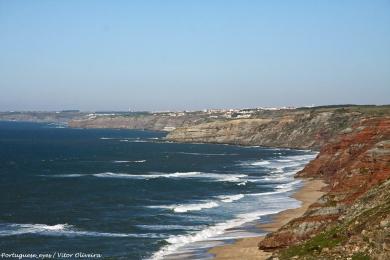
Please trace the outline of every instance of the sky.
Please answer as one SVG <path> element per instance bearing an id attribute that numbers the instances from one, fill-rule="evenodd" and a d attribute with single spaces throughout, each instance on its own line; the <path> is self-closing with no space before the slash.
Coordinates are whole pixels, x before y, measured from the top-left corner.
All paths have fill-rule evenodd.
<path id="1" fill-rule="evenodd" d="M 49 110 L 78 109 L 86 111 L 107 110 L 195 110 L 207 108 L 234 108 L 344 104 L 390 104 L 390 0 L 340 0 L 274 1 L 222 0 L 108 1 L 90 0 L 22 1 L 0 0 L 0 111 L 15 110 Z"/>

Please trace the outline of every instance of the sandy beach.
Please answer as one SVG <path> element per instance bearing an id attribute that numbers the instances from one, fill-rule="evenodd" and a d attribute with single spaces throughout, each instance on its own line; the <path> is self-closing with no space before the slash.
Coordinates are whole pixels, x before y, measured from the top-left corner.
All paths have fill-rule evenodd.
<path id="1" fill-rule="evenodd" d="M 322 180 L 303 179 L 303 187 L 295 193 L 292 197 L 302 202 L 301 207 L 294 209 L 289 209 L 276 214 L 270 223 L 263 224 L 259 225 L 259 228 L 268 232 L 272 232 L 275 231 L 291 220 L 304 214 L 308 207 L 320 198 L 325 193 L 320 190 L 327 185 Z M 253 259 L 265 259 L 272 255 L 271 253 L 262 251 L 258 249 L 257 245 L 263 237 L 251 237 L 237 240 L 232 244 L 225 245 L 212 248 L 208 253 L 215 255 L 215 259 L 227 260 L 240 259 L 252 260 Z"/>

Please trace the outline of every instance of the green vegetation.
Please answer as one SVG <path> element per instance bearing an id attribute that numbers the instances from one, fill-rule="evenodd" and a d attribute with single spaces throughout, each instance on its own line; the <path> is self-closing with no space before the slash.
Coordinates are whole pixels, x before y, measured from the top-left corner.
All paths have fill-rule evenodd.
<path id="1" fill-rule="evenodd" d="M 340 244 L 347 238 L 343 234 L 344 232 L 338 228 L 333 228 L 329 230 L 319 234 L 313 238 L 299 245 L 295 245 L 281 251 L 280 254 L 280 259 L 289 259 L 295 256 L 309 256 L 321 252 L 325 248 L 331 248 Z"/>
<path id="2" fill-rule="evenodd" d="M 370 257 L 363 253 L 362 253 L 358 252 L 360 253 L 356 253 L 352 256 L 352 260 L 370 260 Z"/>
<path id="3" fill-rule="evenodd" d="M 359 235 L 367 245 L 368 243 L 371 248 L 378 247 L 369 240 L 374 237 L 373 231 L 378 232 L 378 223 L 387 216 L 390 211 L 390 198 L 388 193 L 382 197 L 378 193 L 385 191 L 387 187 L 380 186 L 373 190 L 371 195 L 368 194 L 367 200 L 360 201 L 363 204 L 371 204 L 375 198 L 375 200 L 379 199 L 383 203 L 378 203 L 378 205 L 372 205 L 371 208 L 365 209 L 358 209 L 359 211 L 356 216 L 336 225 L 331 228 L 300 244 L 291 246 L 280 251 L 279 256 L 280 259 L 290 259 L 295 256 L 300 257 L 297 259 L 316 259 L 320 257 L 330 257 L 325 252 L 328 251 L 338 254 L 342 253 L 342 248 L 337 249 L 336 246 L 344 245 L 348 244 L 351 236 L 354 235 Z M 370 256 L 363 252 L 357 252 L 352 255 L 352 260 L 367 260 L 371 259 Z M 361 232 L 364 230 L 368 230 L 369 237 Z M 378 241 L 375 243 L 383 243 Z"/>

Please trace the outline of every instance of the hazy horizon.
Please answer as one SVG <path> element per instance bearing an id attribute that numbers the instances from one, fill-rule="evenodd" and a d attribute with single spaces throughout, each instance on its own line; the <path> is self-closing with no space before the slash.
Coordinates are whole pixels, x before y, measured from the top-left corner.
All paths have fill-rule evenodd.
<path id="1" fill-rule="evenodd" d="M 207 110 L 211 110 L 238 109 L 255 109 L 262 108 L 267 109 L 271 108 L 284 109 L 310 108 L 330 106 L 341 106 L 339 107 L 346 106 L 390 106 L 390 104 L 324 104 L 320 105 L 315 105 L 293 106 L 268 106 L 238 107 L 206 107 L 202 109 L 184 109 L 162 110 L 116 110 L 110 109 L 98 110 L 100 109 L 94 110 L 85 110 L 74 108 L 67 109 L 45 110 L 31 110 L 27 109 L 15 110 L 0 110 L 0 112 L 75 112 L 77 111 L 82 113 L 95 112 L 107 112 L 128 113 L 126 112 L 134 113 L 151 112 L 149 113 L 156 112 L 195 112 Z"/>
<path id="2" fill-rule="evenodd" d="M 238 108 L 354 104 L 390 104 L 390 1 L 328 1 L 324 2 L 302 1 L 273 1 L 268 3 L 260 1 L 81 1 L 0 1 L 0 90 L 0 111 L 54 111 L 72 109 L 87 111 L 127 111 L 200 110 L 210 108 Z"/>

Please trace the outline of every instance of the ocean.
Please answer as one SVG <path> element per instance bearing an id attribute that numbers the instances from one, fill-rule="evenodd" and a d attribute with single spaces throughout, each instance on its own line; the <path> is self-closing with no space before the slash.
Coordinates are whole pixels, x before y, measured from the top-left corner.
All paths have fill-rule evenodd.
<path id="1" fill-rule="evenodd" d="M 285 209 L 299 207 L 301 203 L 289 196 L 302 185 L 300 181 L 293 178 L 294 174 L 317 155 L 314 151 L 210 144 L 189 144 L 171 143 L 164 141 L 164 132 L 102 129 L 74 129 L 52 124 L 17 122 L 0 122 L 0 253 L 39 254 L 75 254 L 104 259 L 180 259 L 185 256 L 194 259 L 207 259 L 212 257 L 206 252 L 210 247 L 231 242 L 238 238 L 264 234 L 255 225 L 269 221 L 271 216 Z"/>

